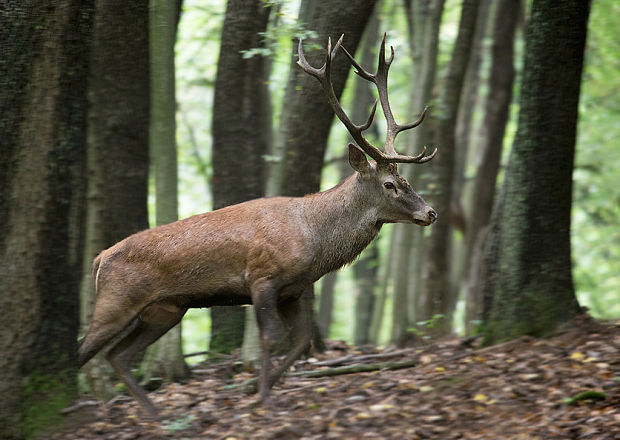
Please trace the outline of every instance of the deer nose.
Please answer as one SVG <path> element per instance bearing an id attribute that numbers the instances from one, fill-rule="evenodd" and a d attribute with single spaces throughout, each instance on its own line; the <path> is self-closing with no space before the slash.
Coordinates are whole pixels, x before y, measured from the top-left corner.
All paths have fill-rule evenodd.
<path id="1" fill-rule="evenodd" d="M 435 210 L 431 208 L 428 212 L 428 216 L 431 224 L 435 222 L 438 216 Z"/>

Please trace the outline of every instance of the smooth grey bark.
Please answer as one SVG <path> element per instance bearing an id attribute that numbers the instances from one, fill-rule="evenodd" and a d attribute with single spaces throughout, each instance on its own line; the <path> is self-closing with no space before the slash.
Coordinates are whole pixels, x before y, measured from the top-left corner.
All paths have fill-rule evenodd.
<path id="1" fill-rule="evenodd" d="M 458 118 L 456 135 L 460 146 L 457 152 L 457 168 L 460 163 L 460 169 L 455 178 L 454 186 L 456 192 L 463 193 L 468 182 L 464 174 L 465 169 L 472 157 L 478 154 L 479 148 L 477 144 L 480 134 L 479 128 L 482 122 L 474 120 L 474 115 L 484 104 L 482 98 L 484 94 L 481 86 L 487 78 L 486 71 L 483 71 L 490 51 L 488 40 L 494 23 L 492 15 L 492 9 L 496 9 L 499 3 L 491 0 L 481 0 L 479 8 L 471 54 L 468 64 Z"/>
<path id="2" fill-rule="evenodd" d="M 317 323 L 320 333 L 324 338 L 328 339 L 331 325 L 334 300 L 335 287 L 338 276 L 338 272 L 333 272 L 325 275 L 322 279 L 319 300 L 319 306 L 317 316 Z"/>
<path id="3" fill-rule="evenodd" d="M 572 179 L 579 97 L 590 2 L 579 0 L 534 0 L 526 34 L 524 74 L 521 89 L 519 123 L 505 178 L 498 210 L 491 225 L 498 228 L 489 246 L 495 246 L 496 254 L 485 250 L 485 261 L 496 260 L 497 274 L 484 282 L 492 294 L 490 313 L 484 323 L 484 335 L 487 343 L 494 343 L 528 334 L 538 336 L 549 334 L 576 315 L 580 310 L 575 296 L 571 270 L 570 223 L 572 192 Z"/>
<path id="4" fill-rule="evenodd" d="M 494 19 L 491 68 L 489 75 L 489 91 L 486 99 L 483 126 L 485 135 L 480 146 L 481 153 L 478 159 L 478 167 L 474 182 L 467 226 L 467 250 L 465 271 L 471 275 L 468 281 L 465 321 L 465 327 L 468 333 L 472 333 L 482 316 L 483 301 L 476 271 L 480 262 L 482 240 L 479 237 L 490 221 L 495 194 L 496 180 L 499 169 L 506 124 L 508 120 L 514 80 L 514 48 L 516 28 L 519 21 L 522 0 L 502 0 L 497 2 L 497 7 Z"/>
<path id="5" fill-rule="evenodd" d="M 453 299 L 465 295 L 467 280 L 467 240 L 468 236 L 466 208 L 470 207 L 472 180 L 471 176 L 466 175 L 471 168 L 471 157 L 479 157 L 480 131 L 481 121 L 473 116 L 483 114 L 484 94 L 483 82 L 487 82 L 487 70 L 482 71 L 482 67 L 487 65 L 490 51 L 488 40 L 492 23 L 490 15 L 491 9 L 491 0 L 482 0 L 478 9 L 478 14 L 471 52 L 468 63 L 457 120 L 455 137 L 458 147 L 455 152 L 455 168 L 453 182 L 453 191 L 451 205 L 451 222 L 455 232 L 452 243 L 451 286 Z"/>

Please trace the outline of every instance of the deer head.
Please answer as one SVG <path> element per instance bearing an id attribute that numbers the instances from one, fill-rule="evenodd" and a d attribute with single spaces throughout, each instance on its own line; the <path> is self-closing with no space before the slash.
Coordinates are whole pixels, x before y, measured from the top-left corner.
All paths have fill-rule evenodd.
<path id="1" fill-rule="evenodd" d="M 417 120 L 404 125 L 396 123 L 389 103 L 387 84 L 389 68 L 394 58 L 394 51 L 392 46 L 389 59 L 385 59 L 385 33 L 380 50 L 377 72 L 372 74 L 362 68 L 348 51 L 341 45 L 345 34 L 342 34 L 332 51 L 331 37 L 328 41 L 326 61 L 321 68 L 313 68 L 307 61 L 303 53 L 302 39 L 299 43 L 298 50 L 299 59 L 297 63 L 305 72 L 318 79 L 334 112 L 345 126 L 358 146 L 349 143 L 349 161 L 353 169 L 358 172 L 362 183 L 370 194 L 379 198 L 378 212 L 382 223 L 411 222 L 424 226 L 432 224 L 437 218 L 437 214 L 397 171 L 397 163 L 424 163 L 432 159 L 437 153 L 436 147 L 430 155 L 426 155 L 426 147 L 416 156 L 399 155 L 394 148 L 394 141 L 399 132 L 417 127 L 424 119 L 429 107 L 425 108 Z M 362 132 L 370 127 L 373 121 L 377 104 L 376 99 L 366 123 L 357 125 L 351 121 L 342 108 L 334 92 L 331 77 L 331 64 L 339 49 L 342 49 L 355 69 L 356 74 L 376 85 L 381 105 L 387 124 L 387 130 L 383 152 L 363 137 Z M 375 162 L 369 162 L 364 153 L 368 154 Z"/>

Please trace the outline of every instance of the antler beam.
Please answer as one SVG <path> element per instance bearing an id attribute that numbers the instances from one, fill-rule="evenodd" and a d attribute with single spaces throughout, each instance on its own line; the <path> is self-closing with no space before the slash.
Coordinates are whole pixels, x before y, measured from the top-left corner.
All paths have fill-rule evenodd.
<path id="1" fill-rule="evenodd" d="M 303 53 L 302 40 L 299 41 L 298 51 L 299 57 L 297 64 L 307 73 L 318 79 L 328 98 L 330 104 L 335 113 L 345 126 L 360 148 L 378 163 L 423 163 L 432 159 L 437 152 L 436 148 L 430 155 L 426 156 L 426 147 L 417 156 L 407 156 L 398 154 L 395 150 L 394 143 L 396 137 L 399 132 L 416 127 L 423 121 L 428 109 L 427 106 L 416 121 L 403 125 L 397 124 L 390 107 L 387 89 L 387 80 L 389 68 L 394 58 L 394 51 L 392 46 L 390 58 L 386 60 L 385 55 L 385 33 L 381 44 L 377 72 L 373 74 L 369 73 L 358 64 L 354 58 L 342 45 L 344 34 L 342 34 L 332 51 L 331 44 L 331 38 L 328 39 L 328 47 L 326 60 L 323 66 L 318 69 L 309 65 Z M 385 153 L 380 150 L 363 137 L 362 132 L 371 126 L 375 113 L 377 102 L 375 101 L 369 117 L 364 125 L 356 125 L 350 120 L 342 108 L 334 92 L 331 77 L 331 64 L 339 48 L 343 50 L 359 76 L 375 84 L 379 94 L 379 98 L 387 124 L 387 129 L 385 145 Z"/>

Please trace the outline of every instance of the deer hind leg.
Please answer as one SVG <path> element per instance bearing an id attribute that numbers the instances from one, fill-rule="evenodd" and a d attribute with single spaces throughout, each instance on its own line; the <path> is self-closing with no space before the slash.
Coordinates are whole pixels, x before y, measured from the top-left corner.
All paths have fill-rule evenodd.
<path id="1" fill-rule="evenodd" d="M 257 281 L 252 285 L 251 294 L 253 303 L 259 329 L 262 352 L 262 362 L 259 379 L 259 393 L 261 402 L 266 402 L 271 386 L 269 379 L 269 372 L 271 369 L 271 355 L 276 345 L 278 336 L 277 315 L 277 302 L 279 290 L 269 279 L 262 279 Z"/>
<path id="2" fill-rule="evenodd" d="M 312 287 L 311 286 L 303 290 L 300 299 L 286 301 L 278 306 L 278 311 L 291 335 L 290 339 L 292 343 L 292 347 L 283 362 L 273 371 L 268 380 L 268 385 L 270 389 L 279 379 L 282 375 L 309 347 L 313 337 L 312 305 L 313 299 Z"/>
<path id="3" fill-rule="evenodd" d="M 167 304 L 153 304 L 148 307 L 140 314 L 134 327 L 129 333 L 108 351 L 106 357 L 131 394 L 149 416 L 153 418 L 157 418 L 157 410 L 135 379 L 131 371 L 131 364 L 136 355 L 141 352 L 158 339 L 181 320 L 187 309 Z"/>
<path id="4" fill-rule="evenodd" d="M 100 299 L 96 304 L 91 321 L 85 335 L 79 343 L 78 362 L 80 368 L 102 349 L 107 344 L 129 326 L 135 319 L 138 312 L 133 312 L 132 308 L 126 307 L 114 301 L 106 301 Z"/>

